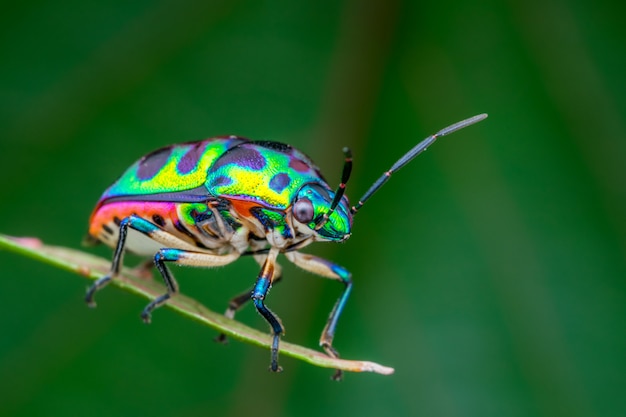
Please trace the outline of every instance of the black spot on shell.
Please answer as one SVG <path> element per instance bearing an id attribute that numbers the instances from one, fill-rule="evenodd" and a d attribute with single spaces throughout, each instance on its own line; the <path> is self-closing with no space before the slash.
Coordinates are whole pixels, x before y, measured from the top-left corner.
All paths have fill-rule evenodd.
<path id="1" fill-rule="evenodd" d="M 116 225 L 119 226 L 121 224 L 121 220 L 118 216 L 114 216 L 113 220 Z"/>
<path id="2" fill-rule="evenodd" d="M 280 142 L 268 141 L 255 141 L 254 144 L 255 144 L 262 147 L 274 150 L 279 152 L 288 154 L 291 152 L 292 148 L 291 146 Z"/>
<path id="3" fill-rule="evenodd" d="M 250 213 L 263 225 L 265 231 L 268 232 L 268 231 L 272 230 L 275 225 L 271 218 L 265 213 L 264 213 L 262 208 L 260 207 L 254 207 L 250 209 Z"/>
<path id="4" fill-rule="evenodd" d="M 229 201 L 224 199 L 219 199 L 221 200 L 218 200 L 216 208 L 217 208 L 217 210 L 221 212 L 222 211 L 227 212 L 230 210 L 231 206 L 230 202 Z"/>
<path id="5" fill-rule="evenodd" d="M 155 151 L 143 157 L 140 161 L 137 173 L 137 178 L 140 180 L 148 180 L 154 177 L 163 167 L 167 162 L 171 154 L 172 148 L 170 147 L 166 147 Z"/>
<path id="6" fill-rule="evenodd" d="M 165 222 L 162 216 L 158 215 L 159 214 L 154 214 L 152 217 L 153 222 L 158 225 L 158 226 L 163 227 L 165 226 Z"/>
<path id="7" fill-rule="evenodd" d="M 173 223 L 173 224 L 176 230 L 183 234 L 184 234 L 191 238 L 195 242 L 197 241 L 196 236 L 187 229 L 181 222 L 177 221 Z"/>
<path id="8" fill-rule="evenodd" d="M 280 173 L 275 175 L 270 179 L 269 186 L 273 191 L 280 194 L 290 183 L 291 179 L 288 174 L 284 173 Z"/>
<path id="9" fill-rule="evenodd" d="M 256 150 L 245 146 L 245 143 L 243 146 L 235 147 L 228 151 L 214 163 L 212 170 L 213 172 L 226 165 L 233 164 L 244 168 L 248 168 L 254 170 L 260 170 L 264 168 L 267 162 L 264 156 Z"/>
<path id="10" fill-rule="evenodd" d="M 226 223 L 226 225 L 230 227 L 231 230 L 237 230 L 241 227 L 241 223 L 240 223 L 232 217 L 231 213 L 227 210 L 223 210 L 220 208 L 221 204 L 217 206 L 220 211 L 220 214 L 222 218 Z"/>
<path id="11" fill-rule="evenodd" d="M 207 249 L 208 249 L 207 246 L 204 245 L 201 241 L 197 240 L 196 239 L 195 244 L 198 248 Z"/>
<path id="12" fill-rule="evenodd" d="M 261 241 L 267 240 L 266 239 L 266 237 L 264 237 L 258 236 L 251 232 L 249 232 L 248 236 L 248 240 Z"/>
<path id="13" fill-rule="evenodd" d="M 102 227 L 105 232 L 110 235 L 114 234 L 113 233 L 113 230 L 107 225 L 105 223 Z"/>
<path id="14" fill-rule="evenodd" d="M 193 171 L 196 167 L 198 163 L 204 152 L 205 146 L 205 142 L 198 142 L 186 152 L 180 160 L 177 166 L 177 172 L 183 175 L 187 174 Z"/>

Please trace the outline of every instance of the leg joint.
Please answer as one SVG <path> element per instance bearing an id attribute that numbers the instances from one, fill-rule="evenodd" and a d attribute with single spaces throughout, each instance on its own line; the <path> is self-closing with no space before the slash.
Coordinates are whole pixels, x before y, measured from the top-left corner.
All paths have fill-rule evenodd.
<path id="1" fill-rule="evenodd" d="M 174 262 L 178 261 L 184 253 L 184 252 L 179 249 L 169 248 L 162 248 L 154 255 L 154 262 L 159 263 L 167 261 Z"/>
<path id="2" fill-rule="evenodd" d="M 271 284 L 269 279 L 264 277 L 260 277 L 257 281 L 253 289 L 251 297 L 256 304 L 257 300 L 263 300 L 269 290 Z"/>

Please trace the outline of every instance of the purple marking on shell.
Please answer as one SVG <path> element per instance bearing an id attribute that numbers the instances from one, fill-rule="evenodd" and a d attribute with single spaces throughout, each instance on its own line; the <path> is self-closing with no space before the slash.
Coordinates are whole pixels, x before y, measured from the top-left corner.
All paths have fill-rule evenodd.
<path id="1" fill-rule="evenodd" d="M 231 178 L 224 176 L 219 176 L 217 177 L 211 181 L 211 187 L 215 187 L 226 186 L 230 185 L 233 182 Z"/>
<path id="2" fill-rule="evenodd" d="M 274 191 L 279 194 L 290 184 L 291 180 L 288 174 L 282 173 L 274 175 L 271 179 L 269 183 L 269 187 Z"/>
<path id="3" fill-rule="evenodd" d="M 154 177 L 163 167 L 167 162 L 170 156 L 172 149 L 171 147 L 166 147 L 155 151 L 147 155 L 140 160 L 137 172 L 137 179 L 142 180 L 148 180 Z"/>
<path id="4" fill-rule="evenodd" d="M 308 164 L 303 161 L 299 159 L 294 158 L 290 158 L 289 165 L 289 167 L 299 172 L 308 172 L 311 168 Z"/>
<path id="5" fill-rule="evenodd" d="M 183 156 L 178 163 L 176 168 L 178 172 L 182 175 L 187 174 L 193 171 L 197 166 L 198 162 L 202 156 L 205 148 L 206 142 L 198 142 L 188 150 Z"/>
<path id="6" fill-rule="evenodd" d="M 255 170 L 260 170 L 264 168 L 267 162 L 265 158 L 261 153 L 254 149 L 247 148 L 245 144 L 240 146 L 235 147 L 228 151 L 216 161 L 211 170 L 213 172 L 226 165 L 230 164 L 234 164 L 244 168 Z"/>

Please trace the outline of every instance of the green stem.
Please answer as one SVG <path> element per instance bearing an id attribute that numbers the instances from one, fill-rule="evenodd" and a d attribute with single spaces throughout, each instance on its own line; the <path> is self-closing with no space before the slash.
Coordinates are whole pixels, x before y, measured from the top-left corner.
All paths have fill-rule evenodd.
<path id="1" fill-rule="evenodd" d="M 87 253 L 64 247 L 49 246 L 34 238 L 16 238 L 0 234 L 0 249 L 5 249 L 13 252 L 77 274 L 89 279 L 97 279 L 108 273 L 110 266 L 110 261 Z M 217 330 L 234 339 L 269 349 L 272 341 L 271 336 L 249 327 L 241 323 L 209 310 L 197 301 L 182 294 L 178 294 L 167 302 L 167 306 L 184 316 L 195 320 Z M 373 362 L 338 359 L 331 358 L 323 353 L 282 341 L 280 347 L 280 354 L 296 358 L 320 367 L 339 369 L 355 372 L 373 372 L 386 375 L 392 374 L 395 370 Z M 156 281 L 143 278 L 131 269 L 124 268 L 120 274 L 112 280 L 112 284 L 146 298 L 151 299 L 165 292 L 164 286 Z"/>

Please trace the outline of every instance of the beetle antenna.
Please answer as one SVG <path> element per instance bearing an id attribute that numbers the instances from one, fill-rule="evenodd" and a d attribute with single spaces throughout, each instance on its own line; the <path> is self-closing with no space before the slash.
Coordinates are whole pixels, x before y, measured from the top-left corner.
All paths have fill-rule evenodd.
<path id="1" fill-rule="evenodd" d="M 384 172 L 382 176 L 377 179 L 369 189 L 361 198 L 356 205 L 352 207 L 350 211 L 354 216 L 367 200 L 375 193 L 388 181 L 392 174 L 404 166 L 425 150 L 440 137 L 450 134 L 487 118 L 488 114 L 480 114 L 456 123 L 441 130 L 425 139 L 419 143 L 397 161 L 393 165 L 388 171 Z"/>
<path id="2" fill-rule="evenodd" d="M 335 195 L 333 200 L 328 211 L 324 213 L 316 225 L 315 230 L 319 230 L 328 220 L 328 219 L 339 203 L 345 192 L 346 184 L 350 178 L 352 167 L 352 155 L 351 151 L 348 147 L 344 147 L 343 152 L 345 157 L 341 180 L 341 181 L 335 192 Z"/>

